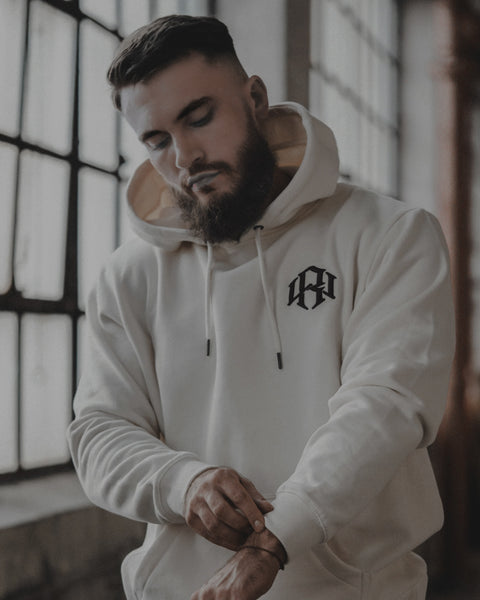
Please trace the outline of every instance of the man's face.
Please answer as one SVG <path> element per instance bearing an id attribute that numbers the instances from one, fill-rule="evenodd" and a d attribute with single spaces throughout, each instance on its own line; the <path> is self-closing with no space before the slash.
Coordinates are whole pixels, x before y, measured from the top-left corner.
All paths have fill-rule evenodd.
<path id="1" fill-rule="evenodd" d="M 251 80 L 243 80 L 229 63 L 209 63 L 202 55 L 194 54 L 173 64 L 156 74 L 150 81 L 126 87 L 121 92 L 122 111 L 139 138 L 146 145 L 153 166 L 170 186 L 192 230 L 211 242 L 239 239 L 242 233 L 257 221 L 268 205 L 275 163 L 273 156 L 258 128 L 254 101 L 251 94 Z"/>

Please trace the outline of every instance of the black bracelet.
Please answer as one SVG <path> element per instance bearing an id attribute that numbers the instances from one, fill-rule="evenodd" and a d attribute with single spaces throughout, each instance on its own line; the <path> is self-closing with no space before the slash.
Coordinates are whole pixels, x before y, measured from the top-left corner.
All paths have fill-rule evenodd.
<path id="1" fill-rule="evenodd" d="M 272 551 L 262 547 L 250 545 L 245 545 L 240 548 L 241 549 L 245 549 L 249 548 L 257 550 L 261 550 L 268 553 L 276 558 L 279 564 L 279 568 L 284 571 L 284 568 L 285 564 L 276 553 Z"/>

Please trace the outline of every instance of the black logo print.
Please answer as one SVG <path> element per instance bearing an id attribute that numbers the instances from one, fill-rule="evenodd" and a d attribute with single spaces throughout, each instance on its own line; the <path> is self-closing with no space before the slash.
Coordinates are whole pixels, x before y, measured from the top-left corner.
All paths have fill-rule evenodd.
<path id="1" fill-rule="evenodd" d="M 305 310 L 314 309 L 324 302 L 326 298 L 335 299 L 335 280 L 338 278 L 324 269 L 314 266 L 310 266 L 299 274 L 289 285 L 289 296 L 288 307 L 295 302 Z M 307 297 L 311 307 L 307 306 Z"/>

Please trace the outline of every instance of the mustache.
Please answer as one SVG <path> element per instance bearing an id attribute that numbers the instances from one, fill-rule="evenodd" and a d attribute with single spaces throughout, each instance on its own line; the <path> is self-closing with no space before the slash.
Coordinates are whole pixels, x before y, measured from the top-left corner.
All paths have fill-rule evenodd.
<path id="1" fill-rule="evenodd" d="M 202 173 L 210 171 L 221 171 L 227 174 L 231 174 L 233 171 L 232 167 L 228 163 L 221 161 L 209 162 L 211 163 L 203 162 L 199 162 L 192 165 L 188 170 L 187 175 L 183 178 L 182 183 L 183 187 L 188 187 L 188 179 Z"/>

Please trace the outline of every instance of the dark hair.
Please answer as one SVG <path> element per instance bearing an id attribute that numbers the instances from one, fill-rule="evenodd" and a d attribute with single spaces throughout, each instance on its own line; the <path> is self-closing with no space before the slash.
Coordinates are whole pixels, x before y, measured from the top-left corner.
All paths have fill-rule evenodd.
<path id="1" fill-rule="evenodd" d="M 234 48 L 233 41 L 225 24 L 213 17 L 194 17 L 186 15 L 169 15 L 155 20 L 147 25 L 141 27 L 125 38 L 118 48 L 107 74 L 107 79 L 112 89 L 112 99 L 116 108 L 121 110 L 120 91 L 123 87 L 141 82 L 145 83 L 161 70 L 178 60 L 186 57 L 195 52 L 202 54 L 209 60 L 228 59 L 232 61 L 240 72 L 245 75 Z"/>

